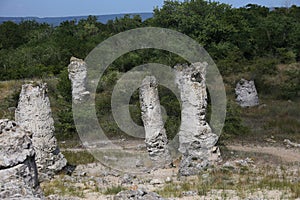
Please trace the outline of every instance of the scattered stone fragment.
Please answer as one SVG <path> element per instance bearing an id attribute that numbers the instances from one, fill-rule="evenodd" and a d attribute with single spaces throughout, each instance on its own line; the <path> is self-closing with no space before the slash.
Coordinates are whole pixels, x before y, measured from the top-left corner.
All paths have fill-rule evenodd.
<path id="1" fill-rule="evenodd" d="M 182 194 L 184 196 L 197 196 L 198 194 L 198 192 L 196 191 L 183 191 Z"/>
<path id="2" fill-rule="evenodd" d="M 112 156 L 103 156 L 104 160 L 106 161 L 110 161 L 115 162 L 119 160 L 116 158 L 117 157 Z"/>
<path id="3" fill-rule="evenodd" d="M 236 160 L 235 163 L 241 166 L 248 167 L 250 165 L 254 164 L 254 161 L 250 158 L 247 157 L 247 158 L 243 160 L 244 159 L 238 160 Z"/>
<path id="4" fill-rule="evenodd" d="M 175 67 L 176 75 L 176 79 L 175 81 L 180 91 L 182 107 L 181 114 L 181 124 L 179 134 L 179 151 L 183 154 L 179 169 L 179 174 L 183 176 L 195 175 L 199 173 L 199 171 L 208 166 L 211 165 L 220 160 L 220 153 L 219 148 L 215 146 L 219 137 L 213 133 L 209 125 L 206 121 L 207 95 L 205 79 L 207 63 L 195 63 L 189 66 L 185 65 L 179 65 Z"/>
<path id="5" fill-rule="evenodd" d="M 159 179 L 152 179 L 150 182 L 151 185 L 158 185 L 163 184 L 163 181 Z"/>
<path id="6" fill-rule="evenodd" d="M 299 144 L 292 142 L 288 139 L 284 139 L 284 142 L 289 149 L 291 147 L 296 148 L 300 148 L 300 144 Z"/>
<path id="7" fill-rule="evenodd" d="M 117 194 L 114 198 L 114 200 L 164 200 L 164 199 L 160 197 L 157 193 L 151 192 L 147 192 L 143 190 L 138 189 L 136 190 L 132 190 L 122 191 Z"/>
<path id="8" fill-rule="evenodd" d="M 245 80 L 246 79 L 241 79 L 237 84 L 235 90 L 236 96 L 236 100 L 238 104 L 242 107 L 251 107 L 259 105 L 259 101 L 257 91 L 253 80 L 249 81 Z"/>
<path id="9" fill-rule="evenodd" d="M 87 68 L 87 66 L 85 62 L 81 59 L 75 58 L 76 57 L 71 57 L 69 67 L 68 65 L 69 79 L 71 80 L 72 84 L 72 95 L 73 103 L 77 104 L 88 99 L 90 95 L 90 93 L 86 88 Z"/>
<path id="10" fill-rule="evenodd" d="M 171 183 L 172 182 L 172 178 L 171 177 L 167 177 L 165 181 L 165 183 Z"/>
<path id="11" fill-rule="evenodd" d="M 133 183 L 132 178 L 132 176 L 128 174 L 124 174 L 124 175 L 121 180 L 121 183 L 124 184 L 132 184 Z"/>
<path id="12" fill-rule="evenodd" d="M 39 187 L 38 176 L 37 169 L 35 161 L 35 153 L 32 145 L 31 138 L 32 134 L 20 128 L 16 122 L 5 119 L 6 120 L 0 120 L 0 151 L 1 149 L 0 158 L 0 199 L 42 199 L 43 195 Z"/>
<path id="13" fill-rule="evenodd" d="M 159 166 L 163 166 L 171 163 L 171 159 L 169 151 L 167 146 L 168 142 L 166 131 L 164 127 L 164 123 L 162 117 L 161 108 L 159 99 L 157 86 L 158 86 L 155 76 L 146 76 L 144 79 L 140 88 L 140 102 L 142 113 L 142 119 L 144 124 L 145 130 L 145 141 L 148 152 L 151 160 L 152 160 Z"/>
<path id="14" fill-rule="evenodd" d="M 223 169 L 237 171 L 242 167 L 255 167 L 254 162 L 252 159 L 247 157 L 246 159 L 241 159 L 228 161 L 223 164 L 222 167 Z"/>
<path id="15" fill-rule="evenodd" d="M 54 120 L 53 120 L 50 106 L 50 102 L 47 93 L 47 85 L 44 83 L 39 83 L 35 84 L 24 84 L 21 91 L 18 106 L 15 113 L 15 118 L 17 123 L 23 128 L 28 131 L 32 132 L 32 141 L 33 147 L 36 153 L 35 159 L 38 169 L 39 175 L 39 179 L 42 180 L 50 178 L 57 172 L 63 169 L 66 165 L 67 161 L 61 153 L 57 145 L 57 141 L 54 135 Z"/>
<path id="16" fill-rule="evenodd" d="M 140 159 L 136 161 L 136 167 L 139 168 L 144 166 L 144 162 Z"/>

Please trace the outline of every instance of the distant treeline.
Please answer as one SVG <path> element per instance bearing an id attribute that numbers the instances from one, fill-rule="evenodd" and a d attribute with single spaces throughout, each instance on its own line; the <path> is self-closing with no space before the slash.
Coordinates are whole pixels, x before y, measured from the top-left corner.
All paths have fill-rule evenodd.
<path id="1" fill-rule="evenodd" d="M 41 17 L 43 18 L 37 17 L 0 17 L 0 24 L 1 24 L 7 21 L 11 21 L 18 24 L 23 22 L 24 21 L 35 21 L 39 23 L 46 23 L 53 26 L 59 26 L 62 22 L 67 21 L 73 21 L 71 20 L 79 21 L 83 19 L 87 19 L 89 17 L 87 16 L 70 16 L 66 17 Z M 97 19 L 97 21 L 103 23 L 107 23 L 107 21 L 116 19 L 117 18 L 121 18 L 125 16 L 127 14 L 111 14 L 107 15 L 96 15 Z M 153 13 L 132 13 L 130 15 L 132 16 L 136 15 L 140 15 L 143 20 L 145 20 L 152 17 L 153 15 Z"/>
<path id="2" fill-rule="evenodd" d="M 161 9 L 155 8 L 153 17 L 143 21 L 141 17 L 137 15 L 132 17 L 128 15 L 114 20 L 110 20 L 105 24 L 98 22 L 96 16 L 91 16 L 78 22 L 74 20 L 62 22 L 59 26 L 55 27 L 45 23 L 40 24 L 35 21 L 24 21 L 18 24 L 9 21 L 0 25 L 0 80 L 17 79 L 58 75 L 67 65 L 71 56 L 83 58 L 100 42 L 117 33 L 134 28 L 151 26 L 169 28 L 179 31 L 191 37 L 203 45 L 217 63 L 223 74 L 242 71 L 247 64 L 263 58 L 271 62 L 288 63 L 300 60 L 300 7 L 294 6 L 287 8 L 277 8 L 272 11 L 266 7 L 250 4 L 241 8 L 233 8 L 228 5 L 214 2 L 210 3 L 203 0 L 192 0 L 183 2 L 171 1 L 166 1 Z M 136 53 L 138 56 L 131 55 L 122 62 L 116 63 L 114 67 L 122 71 L 127 70 L 141 62 L 146 62 L 152 54 Z M 162 54 L 158 60 L 166 60 L 165 52 L 155 53 L 156 56 Z"/>

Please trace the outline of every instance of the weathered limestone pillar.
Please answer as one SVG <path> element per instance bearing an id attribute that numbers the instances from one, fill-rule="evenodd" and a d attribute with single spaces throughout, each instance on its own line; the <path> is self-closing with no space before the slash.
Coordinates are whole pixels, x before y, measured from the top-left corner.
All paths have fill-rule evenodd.
<path id="1" fill-rule="evenodd" d="M 202 169 L 214 163 L 213 162 L 218 160 L 220 155 L 219 150 L 215 145 L 218 139 L 217 135 L 213 133 L 209 125 L 206 121 L 207 95 L 205 79 L 207 63 L 195 63 L 190 66 L 181 66 L 179 65 L 175 67 L 176 75 L 176 79 L 175 81 L 180 91 L 181 101 L 182 105 L 181 112 L 181 124 L 179 134 L 179 151 L 183 154 L 180 166 L 179 173 L 184 176 L 193 175 L 197 174 Z"/>
<path id="2" fill-rule="evenodd" d="M 68 65 L 69 79 L 71 80 L 72 84 L 72 98 L 74 103 L 79 103 L 87 99 L 90 95 L 89 91 L 87 91 L 86 87 L 87 67 L 86 63 L 81 59 L 75 58 L 76 57 L 71 57 L 69 67 Z"/>
<path id="3" fill-rule="evenodd" d="M 25 131 L 18 126 L 16 122 L 5 119 L 0 121 L 0 199 L 40 199 L 43 197 L 42 192 L 39 187 L 37 169 L 35 161 L 35 153 L 32 145 L 31 138 L 31 133 Z"/>
<path id="4" fill-rule="evenodd" d="M 44 82 L 43 84 L 24 84 L 21 91 L 18 106 L 15 113 L 15 119 L 18 124 L 23 128 L 33 133 L 32 139 L 33 147 L 36 153 L 35 159 L 38 169 L 40 180 L 45 180 L 43 179 L 49 178 L 55 174 L 55 172 L 59 171 L 65 166 L 67 162 L 63 155 L 61 154 L 57 145 L 57 141 L 54 135 L 54 122 L 51 111 L 49 99 L 47 95 L 47 86 Z"/>
<path id="5" fill-rule="evenodd" d="M 145 130 L 145 141 L 148 152 L 150 157 L 154 162 L 160 166 L 171 163 L 171 159 L 169 151 L 167 147 L 168 140 L 167 138 L 166 131 L 164 127 L 164 123 L 162 117 L 161 108 L 158 93 L 156 78 L 153 76 L 148 76 L 144 78 L 144 79 L 140 88 L 140 104 L 142 112 L 142 119 L 144 124 Z"/>
<path id="6" fill-rule="evenodd" d="M 237 84 L 235 90 L 236 96 L 236 100 L 238 104 L 242 107 L 251 107 L 259 105 L 259 101 L 257 91 L 253 80 L 249 81 L 245 80 L 246 79 L 241 79 Z"/>

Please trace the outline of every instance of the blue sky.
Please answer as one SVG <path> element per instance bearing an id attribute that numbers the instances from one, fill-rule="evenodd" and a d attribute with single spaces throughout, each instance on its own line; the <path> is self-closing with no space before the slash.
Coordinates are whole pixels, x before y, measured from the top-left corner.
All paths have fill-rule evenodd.
<path id="1" fill-rule="evenodd" d="M 29 16 L 46 17 L 61 16 L 70 16 L 95 15 L 125 13 L 147 12 L 151 12 L 155 6 L 161 7 L 163 3 L 163 0 L 0 0 L 0 16 L 23 16 L 21 17 Z M 288 4 L 293 4 L 300 5 L 300 0 L 214 0 L 221 2 L 233 5 L 235 7 L 240 7 L 251 3 L 263 5 L 271 7 L 278 6 L 283 6 L 287 3 L 284 2 L 291 2 Z"/>

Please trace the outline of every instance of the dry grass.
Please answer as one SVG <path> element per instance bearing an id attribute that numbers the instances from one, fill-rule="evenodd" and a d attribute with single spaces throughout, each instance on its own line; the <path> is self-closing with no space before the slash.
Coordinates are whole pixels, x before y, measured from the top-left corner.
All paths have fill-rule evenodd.
<path id="1" fill-rule="evenodd" d="M 184 192 L 189 191 L 195 191 L 200 196 L 210 196 L 217 190 L 222 192 L 223 199 L 234 197 L 231 195 L 237 196 L 241 198 L 245 198 L 251 194 L 254 194 L 259 191 L 274 191 L 272 190 L 280 191 L 283 199 L 292 199 L 300 197 L 300 181 L 294 181 L 293 178 L 300 175 L 299 168 L 297 172 L 288 170 L 289 167 L 284 167 L 278 168 L 270 166 L 266 166 L 262 168 L 258 168 L 242 167 L 238 170 L 223 168 L 214 169 L 203 175 L 199 175 L 198 178 L 184 182 L 180 182 L 178 181 L 167 184 L 164 188 L 156 191 L 163 197 L 182 197 Z M 264 198 L 268 198 L 267 194 Z"/>
<path id="2" fill-rule="evenodd" d="M 41 185 L 41 187 L 43 191 L 45 196 L 53 195 L 54 194 L 62 196 L 74 196 L 83 198 L 84 197 L 83 190 L 78 190 L 77 186 L 76 188 L 74 184 L 75 183 L 69 182 L 71 181 L 61 180 L 64 177 L 62 176 L 59 177 L 61 178 L 53 180 L 49 182 L 43 182 Z"/>
<path id="3" fill-rule="evenodd" d="M 244 123 L 245 121 L 246 126 L 250 127 L 252 133 L 246 138 L 251 141 L 251 137 L 256 140 L 260 140 L 260 142 L 264 142 L 265 139 L 274 136 L 274 139 L 281 142 L 286 138 L 296 141 L 294 142 L 300 141 L 300 100 L 290 101 L 275 100 L 265 99 L 261 99 L 261 104 L 264 104 L 264 106 L 242 109 L 242 116 Z"/>
<path id="4" fill-rule="evenodd" d="M 95 162 L 97 160 L 86 150 L 82 150 L 84 151 L 62 151 L 63 156 L 64 155 L 68 162 L 68 164 L 73 165 L 86 164 Z"/>

